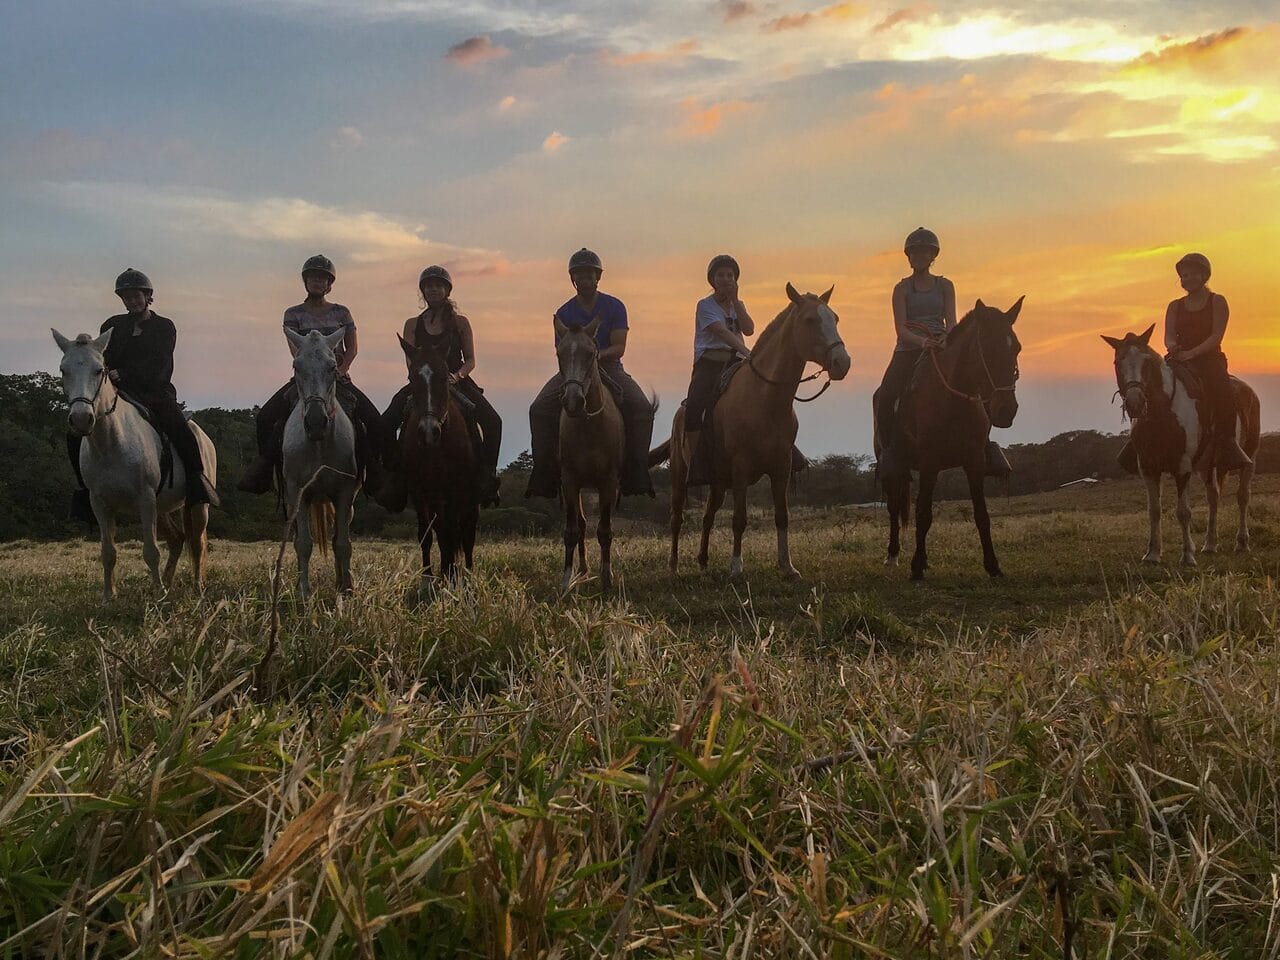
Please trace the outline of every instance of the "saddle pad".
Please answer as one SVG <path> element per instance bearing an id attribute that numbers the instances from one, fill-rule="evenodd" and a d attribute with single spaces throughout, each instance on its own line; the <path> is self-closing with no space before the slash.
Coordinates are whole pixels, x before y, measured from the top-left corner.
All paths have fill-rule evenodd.
<path id="1" fill-rule="evenodd" d="M 152 428 L 159 438 L 161 446 L 160 453 L 160 480 L 156 490 L 157 494 L 166 486 L 172 488 L 174 481 L 173 467 L 174 459 L 171 440 L 156 424 L 150 407 L 134 394 L 125 389 L 117 388 L 120 395 L 138 410 L 142 417 Z M 184 409 L 183 413 L 187 422 L 192 421 L 192 413 Z"/>
<path id="2" fill-rule="evenodd" d="M 1175 363 L 1170 366 L 1177 382 L 1181 384 L 1191 398 L 1199 401 L 1203 395 L 1203 385 L 1202 380 L 1190 363 Z"/>

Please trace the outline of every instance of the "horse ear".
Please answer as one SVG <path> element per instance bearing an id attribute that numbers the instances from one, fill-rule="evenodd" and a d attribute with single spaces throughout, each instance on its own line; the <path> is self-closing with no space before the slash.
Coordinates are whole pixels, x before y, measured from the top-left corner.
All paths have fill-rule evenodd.
<path id="1" fill-rule="evenodd" d="M 330 350 L 335 352 L 344 342 L 347 332 L 345 327 L 324 336 L 324 341 L 326 345 Z"/>
<path id="2" fill-rule="evenodd" d="M 414 348 L 405 339 L 401 334 L 397 333 L 396 336 L 402 350 L 407 357 L 412 358 L 414 354 Z"/>
<path id="3" fill-rule="evenodd" d="M 980 298 L 975 301 L 975 310 L 985 309 L 985 305 Z"/>
<path id="4" fill-rule="evenodd" d="M 799 304 L 802 299 L 801 295 L 796 291 L 792 284 L 789 281 L 786 285 L 786 292 L 790 301 L 795 304 Z"/>
<path id="5" fill-rule="evenodd" d="M 594 339 L 601 322 L 599 316 L 582 328 L 583 332 L 593 339 Z"/>
<path id="6" fill-rule="evenodd" d="M 553 321 L 555 332 L 557 337 L 561 337 L 568 333 L 568 327 L 562 322 L 558 316 L 553 316 Z"/>
<path id="7" fill-rule="evenodd" d="M 1020 297 L 1010 309 L 1007 315 L 1011 326 L 1015 323 L 1019 314 L 1026 295 L 1020 296 Z"/>
<path id="8" fill-rule="evenodd" d="M 1105 335 L 1101 335 L 1101 339 L 1102 339 L 1115 350 L 1119 350 L 1123 343 L 1121 339 L 1112 337 Z"/>
<path id="9" fill-rule="evenodd" d="M 299 350 L 306 344 L 306 338 L 295 331 L 286 327 L 285 331 L 287 339 L 293 346 L 295 351 Z"/>
<path id="10" fill-rule="evenodd" d="M 108 329 L 91 343 L 97 351 L 104 354 L 111 339 L 113 329 Z"/>
<path id="11" fill-rule="evenodd" d="M 56 328 L 50 328 L 53 338 L 60 349 L 64 353 L 68 350 L 71 345 L 71 341 L 60 333 Z"/>
<path id="12" fill-rule="evenodd" d="M 829 304 L 829 300 L 834 290 L 834 284 L 827 291 L 821 294 L 819 298 L 823 304 Z"/>
<path id="13" fill-rule="evenodd" d="M 1156 326 L 1153 322 L 1139 337 L 1139 340 L 1143 346 L 1147 346 L 1154 331 Z"/>

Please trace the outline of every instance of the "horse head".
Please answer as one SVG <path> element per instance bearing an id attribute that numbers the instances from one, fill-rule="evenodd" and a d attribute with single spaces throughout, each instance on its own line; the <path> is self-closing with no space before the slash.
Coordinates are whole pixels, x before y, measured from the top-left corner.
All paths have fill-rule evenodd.
<path id="1" fill-rule="evenodd" d="M 108 377 L 104 356 L 112 331 L 107 331 L 95 339 L 88 334 L 79 334 L 73 342 L 51 327 L 52 336 L 63 353 L 60 369 L 63 390 L 69 402 L 68 424 L 71 431 L 80 436 L 86 436 L 92 432 L 99 412 L 99 399 L 108 383 Z M 114 391 L 108 387 L 108 395 Z"/>
<path id="2" fill-rule="evenodd" d="M 980 299 L 976 301 L 974 309 L 965 319 L 972 319 L 976 332 L 976 351 L 981 369 L 977 375 L 978 393 L 986 402 L 989 417 L 994 427 L 1009 428 L 1017 415 L 1016 383 L 1020 375 L 1018 360 L 1021 344 L 1013 328 L 1022 306 L 1024 297 L 1020 297 L 1008 311 L 985 305 Z"/>
<path id="3" fill-rule="evenodd" d="M 329 431 L 335 412 L 336 402 L 337 361 L 335 351 L 343 342 L 346 332 L 343 328 L 327 336 L 314 330 L 303 336 L 286 328 L 286 333 L 296 352 L 293 363 L 295 384 L 303 406 L 303 426 L 307 438 L 315 443 L 323 440 Z"/>
<path id="4" fill-rule="evenodd" d="M 1155 328 L 1154 323 L 1141 334 L 1127 333 L 1122 339 L 1102 335 L 1102 339 L 1114 349 L 1114 361 L 1118 394 L 1122 397 L 1123 411 L 1132 419 L 1138 419 L 1145 415 L 1149 401 L 1149 395 L 1154 388 L 1163 391 L 1163 379 L 1160 367 L 1161 361 L 1159 355 L 1148 345 Z"/>
<path id="5" fill-rule="evenodd" d="M 786 286 L 786 293 L 793 306 L 793 343 L 804 360 L 820 364 L 833 381 L 843 380 L 851 368 L 851 359 L 837 328 L 839 317 L 828 305 L 834 286 L 819 296 L 809 292 L 802 295 L 788 282 Z"/>
<path id="6" fill-rule="evenodd" d="M 437 349 L 425 343 L 415 348 L 402 338 L 398 337 L 403 351 L 409 359 L 410 368 L 409 377 L 417 434 L 424 446 L 430 448 L 437 446 L 442 438 L 449 411 L 449 371 L 445 359 Z"/>
<path id="7" fill-rule="evenodd" d="M 556 318 L 555 323 L 557 338 L 556 354 L 563 385 L 562 404 L 564 411 L 572 417 L 581 417 L 587 414 L 586 395 L 597 374 L 599 352 L 596 335 L 599 324 L 598 318 L 581 327 L 569 327 Z"/>

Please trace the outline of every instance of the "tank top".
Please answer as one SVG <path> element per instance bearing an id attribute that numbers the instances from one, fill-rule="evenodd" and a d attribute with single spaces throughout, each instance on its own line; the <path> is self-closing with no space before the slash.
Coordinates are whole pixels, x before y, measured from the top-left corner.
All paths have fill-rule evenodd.
<path id="1" fill-rule="evenodd" d="M 945 303 L 942 284 L 945 278 L 938 276 L 930 290 L 917 291 L 912 278 L 907 278 L 906 303 L 906 327 L 909 332 L 921 336 L 933 337 L 942 335 L 946 332 L 945 315 Z M 899 338 L 894 352 L 912 351 L 920 349 L 918 345 Z"/>
<path id="2" fill-rule="evenodd" d="M 450 373 L 456 373 L 464 363 L 461 337 L 456 324 L 457 315 L 455 312 L 455 324 L 448 326 L 439 334 L 431 334 L 427 332 L 425 319 L 423 315 L 418 316 L 415 326 L 415 345 L 425 344 L 434 347 L 442 356 Z"/>
<path id="3" fill-rule="evenodd" d="M 1198 310 L 1192 310 L 1187 307 L 1185 298 L 1179 300 L 1175 324 L 1175 339 L 1180 350 L 1189 350 L 1201 344 L 1211 336 L 1213 328 L 1213 308 L 1215 296 L 1211 294 L 1204 306 Z"/>

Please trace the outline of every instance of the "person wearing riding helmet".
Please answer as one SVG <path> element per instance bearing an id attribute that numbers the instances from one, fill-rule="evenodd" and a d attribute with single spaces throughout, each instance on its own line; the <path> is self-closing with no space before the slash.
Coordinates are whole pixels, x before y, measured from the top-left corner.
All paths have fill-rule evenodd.
<path id="1" fill-rule="evenodd" d="M 626 438 L 621 481 L 621 495 L 655 495 L 648 469 L 648 456 L 654 417 L 654 407 L 641 389 L 623 368 L 622 359 L 625 352 L 629 327 L 626 309 L 620 300 L 597 290 L 603 270 L 601 258 L 589 249 L 582 248 L 569 258 L 568 273 L 577 294 L 558 309 L 552 319 L 570 327 L 581 327 L 599 319 L 596 335 L 599 367 L 603 379 L 612 382 L 622 394 L 621 410 Z M 544 386 L 531 405 L 529 412 L 533 466 L 525 495 L 555 498 L 559 491 L 558 445 L 563 380 L 558 371 Z"/>
<path id="2" fill-rule="evenodd" d="M 127 312 L 110 317 L 101 326 L 100 333 L 112 332 L 103 356 L 107 374 L 125 396 L 145 406 L 156 429 L 169 439 L 186 475 L 186 500 L 188 504 L 208 503 L 216 506 L 220 504 L 214 485 L 205 472 L 198 443 L 189 425 L 172 381 L 177 332 L 173 321 L 153 312 L 154 287 L 149 277 L 130 266 L 116 278 L 115 289 Z M 93 515 L 79 466 L 81 436 L 68 436 L 68 449 L 78 485 L 73 494 L 71 518 L 92 521 Z"/>
<path id="3" fill-rule="evenodd" d="M 426 306 L 420 314 L 405 321 L 402 337 L 412 347 L 428 343 L 441 353 L 449 370 L 452 390 L 458 395 L 474 440 L 478 429 L 478 446 L 484 469 L 480 501 L 482 505 L 498 505 L 499 483 L 497 470 L 503 421 L 471 376 L 476 366 L 473 332 L 468 318 L 457 312 L 457 305 L 451 297 L 453 286 L 450 274 L 444 266 L 432 265 L 422 270 L 419 279 L 419 289 Z M 394 438 L 402 426 L 412 391 L 411 385 L 406 384 L 395 395 L 383 415 L 384 435 Z M 397 471 L 389 476 L 384 506 L 393 511 L 403 509 L 408 494 L 404 489 L 404 476 Z"/>
<path id="4" fill-rule="evenodd" d="M 754 323 L 738 294 L 740 268 L 736 259 L 727 254 L 719 254 L 710 261 L 706 275 L 712 294 L 698 301 L 695 311 L 694 364 L 685 405 L 684 434 L 690 457 L 688 484 L 694 486 L 710 483 L 710 472 L 707 453 L 700 444 L 701 433 L 718 384 L 725 369 L 736 356 L 748 356 L 750 351 L 743 338 L 754 334 Z"/>
<path id="5" fill-rule="evenodd" d="M 1211 275 L 1211 266 L 1207 257 L 1199 253 L 1188 253 L 1177 262 L 1175 268 L 1185 295 L 1170 302 L 1166 311 L 1164 337 L 1168 361 L 1171 365 L 1185 363 L 1200 377 L 1206 402 L 1214 465 L 1219 470 L 1233 470 L 1252 465 L 1252 461 L 1239 445 L 1236 438 L 1237 408 L 1226 357 L 1221 348 L 1229 317 L 1229 307 L 1224 296 L 1210 290 L 1207 283 Z"/>
<path id="6" fill-rule="evenodd" d="M 380 458 L 385 455 L 388 445 L 384 439 L 380 414 L 373 404 L 351 381 L 349 371 L 358 351 L 356 324 L 347 306 L 329 302 L 326 298 L 336 280 L 336 270 L 331 259 L 319 254 L 307 259 L 300 271 L 307 297 L 304 302 L 288 308 L 284 313 L 282 328 L 303 336 L 315 330 L 326 336 L 345 329 L 346 336 L 336 352 L 339 399 L 353 407 L 353 418 L 361 429 L 356 430 L 358 460 L 364 464 L 364 489 L 371 495 L 379 491 L 383 483 Z M 258 410 L 256 423 L 257 457 L 248 467 L 238 484 L 239 489 L 252 493 L 263 493 L 271 488 L 275 465 L 281 460 L 284 426 L 297 400 L 295 382 L 291 379 Z M 291 355 L 296 356 L 296 349 L 285 334 Z"/>

